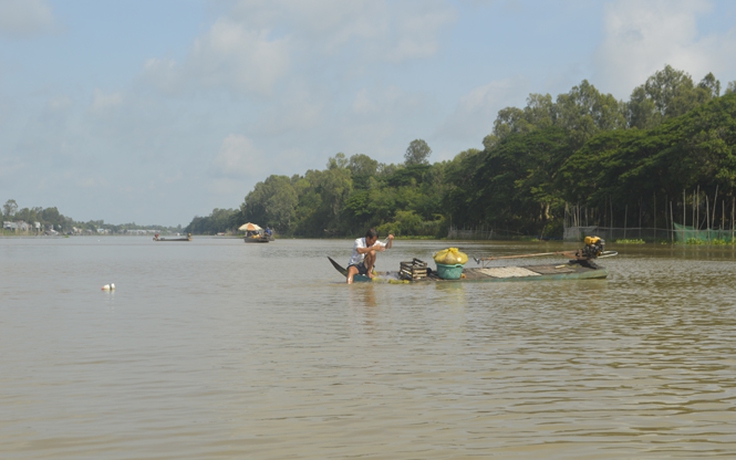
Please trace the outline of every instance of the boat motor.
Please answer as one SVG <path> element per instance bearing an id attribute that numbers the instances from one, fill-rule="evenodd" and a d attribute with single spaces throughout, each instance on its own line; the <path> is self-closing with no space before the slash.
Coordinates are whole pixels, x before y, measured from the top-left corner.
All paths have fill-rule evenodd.
<path id="1" fill-rule="evenodd" d="M 604 246 L 605 242 L 602 238 L 595 236 L 586 236 L 584 240 L 585 245 L 582 249 L 582 258 L 590 260 L 590 259 L 594 259 L 601 255 L 604 251 Z"/>

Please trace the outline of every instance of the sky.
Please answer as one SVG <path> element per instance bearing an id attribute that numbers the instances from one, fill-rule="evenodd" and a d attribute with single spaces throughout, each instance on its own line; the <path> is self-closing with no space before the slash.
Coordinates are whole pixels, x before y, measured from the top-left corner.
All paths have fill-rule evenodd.
<path id="1" fill-rule="evenodd" d="M 725 88 L 736 76 L 736 2 L 724 0 L 159 0 L 98 1 L 94 0 L 0 0 L 0 205 L 13 198 L 20 208 L 53 207 L 76 221 L 102 220 L 114 224 L 185 226 L 196 216 L 208 216 L 214 208 L 237 209 L 255 185 L 272 174 L 291 176 L 325 168 L 329 159 L 342 151 L 347 157 L 363 153 L 382 163 L 402 163 L 411 140 L 424 139 L 432 149 L 431 162 L 450 160 L 468 148 L 482 149 L 482 138 L 491 133 L 498 111 L 510 106 L 523 108 L 530 93 L 562 95 L 584 80 L 626 102 L 634 88 L 668 64 L 691 75 L 696 84 L 711 71 Z"/>

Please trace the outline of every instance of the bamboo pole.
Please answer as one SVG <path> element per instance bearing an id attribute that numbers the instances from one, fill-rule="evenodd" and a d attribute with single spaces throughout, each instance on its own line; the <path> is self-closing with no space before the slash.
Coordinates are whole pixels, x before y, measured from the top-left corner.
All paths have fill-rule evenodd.
<path id="1" fill-rule="evenodd" d="M 687 190 L 683 189 L 683 227 L 687 226 L 686 225 L 686 191 Z"/>
<path id="2" fill-rule="evenodd" d="M 717 184 L 714 196 L 714 205 L 712 217 L 711 221 L 714 226 L 715 226 L 715 221 L 717 205 L 717 201 L 718 191 L 719 185 Z"/>
<path id="3" fill-rule="evenodd" d="M 670 219 L 673 225 L 672 226 L 672 230 L 670 234 L 672 244 L 673 242 L 674 244 L 674 223 L 673 216 L 672 201 L 670 201 Z"/>
<path id="4" fill-rule="evenodd" d="M 693 190 L 693 198 L 692 207 L 693 205 L 692 214 L 692 225 L 694 229 L 697 229 L 696 222 L 695 217 L 696 219 L 696 207 L 695 194 L 695 190 Z"/>
<path id="5" fill-rule="evenodd" d="M 555 255 L 564 255 L 567 257 L 575 258 L 575 251 L 558 251 L 556 252 L 536 253 L 516 255 L 504 256 L 488 257 L 476 258 L 476 261 L 489 261 L 507 259 L 527 258 L 536 257 L 548 256 Z"/>
<path id="6" fill-rule="evenodd" d="M 698 184 L 697 189 L 697 195 L 696 193 L 697 201 L 697 208 L 696 215 L 698 223 L 698 229 L 699 231 L 701 226 L 700 215 L 700 202 L 701 204 L 700 197 L 700 187 Z"/>
<path id="7" fill-rule="evenodd" d="M 609 193 L 610 217 L 611 215 L 610 223 L 609 227 L 613 230 L 611 230 L 613 233 L 614 222 L 613 213 L 613 209 L 612 198 Z"/>
<path id="8" fill-rule="evenodd" d="M 707 195 L 707 193 L 705 197 L 706 201 L 706 237 L 707 241 L 710 241 L 710 219 L 709 200 Z"/>

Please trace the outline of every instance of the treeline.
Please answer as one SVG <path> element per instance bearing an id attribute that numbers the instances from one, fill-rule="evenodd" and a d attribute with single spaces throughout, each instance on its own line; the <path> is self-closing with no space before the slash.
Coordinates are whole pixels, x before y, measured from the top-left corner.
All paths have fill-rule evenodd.
<path id="1" fill-rule="evenodd" d="M 97 233 L 100 228 L 110 233 L 121 234 L 133 230 L 155 230 L 167 232 L 181 232 L 181 225 L 175 228 L 152 225 L 138 225 L 134 223 L 118 224 L 105 223 L 104 220 L 91 220 L 87 222 L 79 222 L 60 213 L 56 207 L 42 208 L 43 207 L 20 208 L 15 199 L 8 199 L 2 207 L 2 221 L 15 223 L 24 222 L 31 226 L 31 231 L 39 230 L 43 232 L 52 230 L 61 233 L 72 233 L 75 228 L 78 233 Z M 40 229 L 36 229 L 32 227 L 37 221 L 40 225 Z"/>
<path id="2" fill-rule="evenodd" d="M 329 159 L 326 170 L 313 170 L 291 177 L 272 175 L 254 187 L 238 210 L 215 210 L 210 217 L 198 217 L 184 230 L 196 233 L 215 233 L 235 229 L 246 220 L 275 228 L 280 234 L 311 237 L 356 235 L 374 226 L 383 234 L 445 236 L 450 225 L 459 228 L 493 228 L 497 233 L 560 236 L 567 208 L 584 209 L 588 225 L 612 226 L 629 221 L 641 226 L 671 227 L 672 221 L 701 227 L 709 223 L 731 224 L 736 182 L 736 82 L 731 82 L 722 96 L 720 83 L 710 72 L 697 85 L 687 73 L 666 66 L 633 91 L 628 102 L 619 101 L 609 94 L 602 94 L 586 80 L 554 99 L 550 95 L 530 94 L 525 108 L 508 107 L 500 111 L 491 132 L 483 141 L 484 150 L 471 149 L 458 154 L 453 160 L 429 164 L 430 148 L 423 140 L 414 140 L 406 151 L 403 164 L 381 164 L 362 153 L 348 157 L 340 153 Z"/>

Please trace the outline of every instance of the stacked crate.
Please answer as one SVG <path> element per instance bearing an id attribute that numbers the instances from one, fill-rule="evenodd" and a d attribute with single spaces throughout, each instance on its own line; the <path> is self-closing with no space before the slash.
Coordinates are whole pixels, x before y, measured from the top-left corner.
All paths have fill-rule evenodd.
<path id="1" fill-rule="evenodd" d="M 400 262 L 400 269 L 399 276 L 403 279 L 413 281 L 419 280 L 423 279 L 427 277 L 427 263 L 419 259 L 415 258 L 411 261 Z"/>

